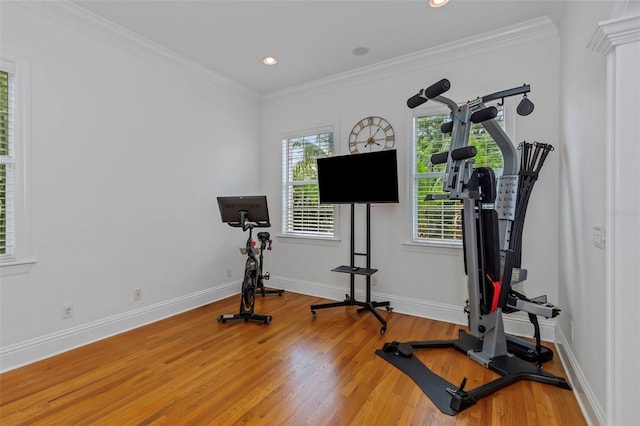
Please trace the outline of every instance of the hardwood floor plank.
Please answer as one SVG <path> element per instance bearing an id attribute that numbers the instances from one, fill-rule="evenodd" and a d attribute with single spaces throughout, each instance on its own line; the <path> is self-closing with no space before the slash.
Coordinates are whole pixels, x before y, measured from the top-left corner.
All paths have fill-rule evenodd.
<path id="1" fill-rule="evenodd" d="M 337 425 L 456 425 L 501 424 L 544 425 L 586 424 L 572 392 L 539 383 L 519 382 L 495 393 L 455 416 L 442 414 L 408 377 L 375 354 L 386 342 L 452 339 L 456 337 L 460 326 L 379 310 L 389 323 L 386 335 L 380 335 L 378 321 L 369 313 L 356 314 L 356 306 L 318 310 L 316 318 L 312 317 L 309 306 L 327 300 L 288 292 L 281 296 L 257 297 L 255 311 L 273 316 L 272 323 L 241 322 L 217 323 L 218 315 L 237 312 L 240 296 L 235 296 L 117 336 L 0 375 L 0 421 L 1 425 L 227 425 L 233 424 L 266 425 L 284 424 Z M 499 376 L 452 349 L 434 349 L 414 353 L 424 364 L 454 384 L 468 377 L 467 390 L 485 383 Z M 545 363 L 545 369 L 557 375 L 564 375 L 559 359 Z"/>

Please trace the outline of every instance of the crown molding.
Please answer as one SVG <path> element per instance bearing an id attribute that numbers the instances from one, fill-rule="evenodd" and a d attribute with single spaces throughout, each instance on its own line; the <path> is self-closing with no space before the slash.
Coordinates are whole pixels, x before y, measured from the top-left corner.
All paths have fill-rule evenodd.
<path id="1" fill-rule="evenodd" d="M 256 101 L 260 100 L 260 94 L 232 80 L 215 73 L 198 63 L 120 26 L 66 0 L 58 1 L 21 1 L 13 3 L 27 9 L 31 10 L 60 23 L 119 48 L 124 49 L 136 55 L 166 62 L 182 67 L 198 75 L 208 81 L 222 87 L 234 90 Z"/>
<path id="2" fill-rule="evenodd" d="M 13 3 L 37 12 L 84 33 L 140 56 L 162 60 L 182 67 L 217 85 L 234 90 L 264 104 L 287 100 L 301 96 L 308 96 L 311 92 L 320 93 L 340 85 L 368 82 L 400 75 L 412 71 L 431 67 L 471 55 L 476 56 L 497 49 L 557 36 L 558 28 L 549 17 L 545 16 L 453 42 L 448 43 L 321 79 L 261 95 L 257 92 L 232 80 L 215 73 L 196 62 L 88 11 L 66 0 L 58 1 L 23 1 Z"/>
<path id="3" fill-rule="evenodd" d="M 276 103 L 301 96 L 309 96 L 310 92 L 320 93 L 337 85 L 359 83 L 377 80 L 402 75 L 408 72 L 431 67 L 465 57 L 481 55 L 493 50 L 558 36 L 558 28 L 548 16 L 541 17 L 471 37 L 466 38 L 388 60 L 307 83 L 267 93 L 262 96 L 263 106 L 268 103 Z"/>
<path id="4" fill-rule="evenodd" d="M 640 41 L 640 15 L 634 15 L 600 22 L 587 47 L 601 53 L 606 54 L 612 49 L 619 45 Z"/>

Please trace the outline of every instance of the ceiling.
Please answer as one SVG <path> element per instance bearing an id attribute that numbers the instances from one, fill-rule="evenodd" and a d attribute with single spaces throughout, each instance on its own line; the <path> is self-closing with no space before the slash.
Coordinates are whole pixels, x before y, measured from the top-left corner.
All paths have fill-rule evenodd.
<path id="1" fill-rule="evenodd" d="M 74 4 L 181 55 L 222 76 L 262 94 L 287 88 L 388 60 L 546 15 L 557 21 L 561 8 L 561 0 L 452 0 L 442 8 L 430 8 L 426 0 L 208 0 L 72 0 Z M 275 66 L 265 66 L 261 58 L 271 55 L 279 59 Z M 353 49 L 367 46 L 369 53 L 355 56 Z"/>

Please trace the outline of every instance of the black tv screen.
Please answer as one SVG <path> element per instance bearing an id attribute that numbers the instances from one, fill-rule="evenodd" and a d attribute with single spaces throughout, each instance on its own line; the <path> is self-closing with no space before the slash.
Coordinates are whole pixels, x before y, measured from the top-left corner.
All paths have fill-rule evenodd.
<path id="1" fill-rule="evenodd" d="M 398 186 L 397 155 L 396 150 L 384 150 L 377 152 L 329 157 L 317 159 L 319 194 L 320 203 L 338 204 L 351 203 L 399 203 Z"/>

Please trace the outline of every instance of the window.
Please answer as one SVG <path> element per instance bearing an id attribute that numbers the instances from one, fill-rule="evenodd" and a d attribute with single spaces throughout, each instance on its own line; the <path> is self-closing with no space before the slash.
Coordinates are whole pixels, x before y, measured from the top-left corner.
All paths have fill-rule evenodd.
<path id="1" fill-rule="evenodd" d="M 334 237 L 334 209 L 333 205 L 319 205 L 319 193 L 317 175 L 316 159 L 322 157 L 333 155 L 333 132 L 328 129 L 324 129 L 302 136 L 291 137 L 283 140 L 283 233 L 292 235 Z"/>
<path id="2" fill-rule="evenodd" d="M 0 259 L 8 258 L 13 256 L 14 242 L 13 227 L 14 221 L 13 217 L 14 213 L 13 181 L 15 168 L 14 163 L 13 140 L 13 75 L 4 69 L 8 67 L 3 66 L 0 70 Z"/>
<path id="3" fill-rule="evenodd" d="M 430 161 L 431 155 L 448 150 L 451 138 L 449 134 L 443 134 L 440 129 L 443 123 L 450 120 L 450 115 L 446 113 L 421 114 L 414 118 L 414 204 L 414 241 L 423 242 L 449 242 L 458 244 L 462 242 L 461 203 L 456 200 L 443 200 L 425 201 L 425 197 L 430 194 L 443 194 L 442 185 L 446 164 L 432 165 Z M 469 143 L 477 148 L 477 154 L 474 160 L 474 167 L 487 166 L 493 168 L 497 176 L 501 175 L 503 164 L 502 153 L 494 141 L 481 124 L 473 124 L 470 132 Z M 500 107 L 496 120 L 502 127 L 504 123 L 503 108 Z"/>
<path id="4" fill-rule="evenodd" d="M 28 60 L 22 59 L 12 62 L 1 58 L 0 63 L 0 276 L 28 273 L 34 261 L 31 252 L 31 230 L 30 175 L 31 170 L 30 155 L 30 92 L 29 88 L 30 74 L 30 65 Z"/>

